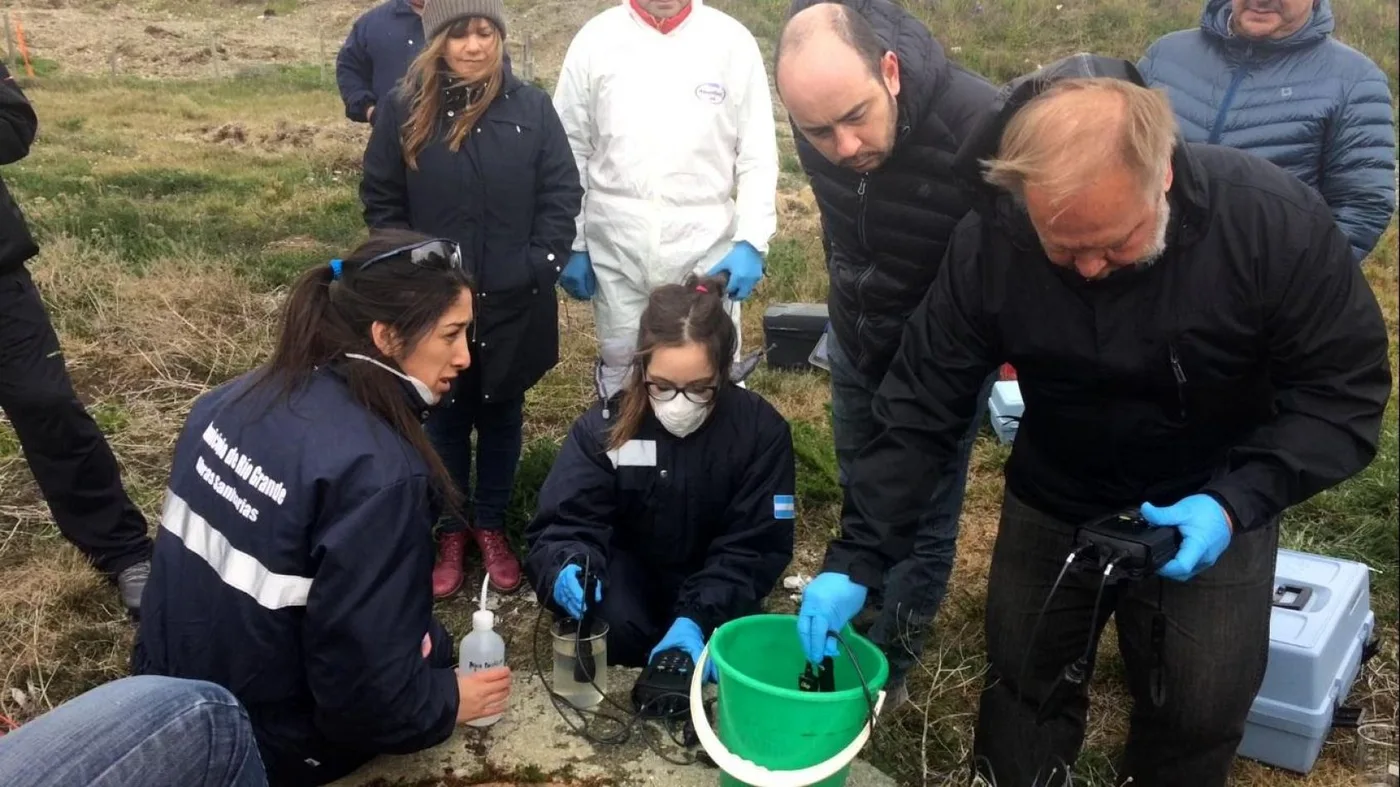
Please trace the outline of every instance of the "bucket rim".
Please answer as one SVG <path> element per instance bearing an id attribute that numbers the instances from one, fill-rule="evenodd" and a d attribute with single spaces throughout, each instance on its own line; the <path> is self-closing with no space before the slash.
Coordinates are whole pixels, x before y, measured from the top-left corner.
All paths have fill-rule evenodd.
<path id="1" fill-rule="evenodd" d="M 715 661 L 719 672 L 751 689 L 764 692 L 780 698 L 822 703 L 848 702 L 854 699 L 866 700 L 866 688 L 872 699 L 882 690 L 888 679 L 888 663 L 876 645 L 865 637 L 853 631 L 848 625 L 840 634 L 848 647 L 864 648 L 878 656 L 878 668 L 874 674 L 865 676 L 865 688 L 859 685 L 846 689 L 829 692 L 804 692 L 794 688 L 787 688 L 756 680 L 729 663 L 721 649 L 713 648 L 714 642 L 725 628 L 733 630 L 782 620 L 793 626 L 793 637 L 797 638 L 796 629 L 797 615 L 765 613 L 736 618 L 723 624 L 713 632 L 710 638 L 710 658 Z"/>

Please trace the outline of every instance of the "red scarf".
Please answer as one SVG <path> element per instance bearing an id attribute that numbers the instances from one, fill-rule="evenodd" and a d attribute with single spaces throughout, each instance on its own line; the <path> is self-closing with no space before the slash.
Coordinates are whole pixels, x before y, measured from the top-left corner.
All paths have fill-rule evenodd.
<path id="1" fill-rule="evenodd" d="M 637 0 L 629 0 L 631 7 L 643 21 L 663 34 L 667 34 L 683 23 L 690 13 L 693 7 L 693 3 L 688 4 L 675 16 L 668 19 L 658 19 L 643 9 Z"/>

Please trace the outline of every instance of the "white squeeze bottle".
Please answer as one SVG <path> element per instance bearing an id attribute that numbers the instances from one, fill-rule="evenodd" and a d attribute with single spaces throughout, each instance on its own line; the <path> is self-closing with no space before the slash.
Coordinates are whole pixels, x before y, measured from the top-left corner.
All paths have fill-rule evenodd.
<path id="1" fill-rule="evenodd" d="M 472 630 L 461 640 L 459 652 L 459 672 L 464 675 L 504 665 L 505 661 L 505 644 L 501 636 L 494 631 L 494 613 L 486 607 L 486 596 L 490 575 L 484 578 L 481 593 L 480 609 L 472 614 Z M 492 725 L 501 718 L 501 714 L 466 722 L 469 726 L 484 727 Z"/>

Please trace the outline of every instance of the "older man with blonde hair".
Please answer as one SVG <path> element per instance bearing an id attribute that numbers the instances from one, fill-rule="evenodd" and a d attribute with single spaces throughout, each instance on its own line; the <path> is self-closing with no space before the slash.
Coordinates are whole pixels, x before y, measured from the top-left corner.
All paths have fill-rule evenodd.
<path id="1" fill-rule="evenodd" d="M 983 691 L 974 751 L 979 772 L 999 787 L 1063 784 L 1083 740 L 1097 639 L 1113 616 L 1135 708 L 1118 778 L 1140 785 L 1224 786 L 1266 665 L 1278 518 L 1285 510 L 1361 471 L 1374 457 L 1391 384 L 1386 330 L 1376 298 L 1354 263 L 1347 239 L 1319 194 L 1264 160 L 1235 150 L 1181 142 L 1165 95 L 1147 88 L 1129 62 L 1079 54 L 1006 86 L 995 109 L 959 153 L 958 167 L 978 188 L 975 210 L 956 229 L 937 281 L 912 319 L 873 406 L 882 429 L 857 459 L 843 514 L 843 532 L 805 596 L 797 628 L 811 656 L 862 607 L 866 589 L 908 548 L 922 500 L 973 414 L 981 382 L 1000 362 L 1014 363 L 1026 405 L 1006 474 L 1006 491 L 988 582 L 986 625 L 989 671 Z M 1130 581 L 1109 561 L 1068 572 L 1078 524 L 1127 511 L 1179 535 L 1177 555 L 1144 580 Z"/>

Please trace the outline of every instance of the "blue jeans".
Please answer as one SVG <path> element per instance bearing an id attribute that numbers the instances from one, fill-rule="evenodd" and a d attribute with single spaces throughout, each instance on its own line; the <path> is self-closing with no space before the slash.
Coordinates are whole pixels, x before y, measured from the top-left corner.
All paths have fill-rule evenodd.
<path id="1" fill-rule="evenodd" d="M 467 499 L 467 510 L 474 513 L 474 528 L 482 530 L 503 530 L 522 449 L 524 395 L 506 401 L 490 402 L 483 400 L 479 373 L 470 366 L 454 387 L 452 401 L 433 409 L 425 425 L 429 437 L 456 485 Z M 445 520 L 440 529 L 444 533 L 461 532 L 469 526 L 467 520 L 453 517 Z M 472 433 L 474 428 L 477 436 L 476 457 L 477 478 L 474 490 L 471 484 L 473 457 Z"/>
<path id="2" fill-rule="evenodd" d="M 886 575 L 883 594 L 873 594 L 866 605 L 876 616 L 867 636 L 885 652 L 890 666 L 890 684 L 902 680 L 921 655 L 928 626 L 936 614 L 945 595 L 955 557 L 959 523 L 971 453 L 982 422 L 986 417 L 987 402 L 996 374 L 990 375 L 978 396 L 975 416 L 959 442 L 955 457 L 936 479 L 926 509 L 921 516 L 911 555 L 895 564 Z M 872 412 L 872 402 L 881 380 L 866 375 L 853 366 L 833 332 L 827 336 L 832 392 L 832 425 L 841 486 L 845 489 L 852 464 L 860 450 L 878 435 L 879 426 Z"/>
<path id="3" fill-rule="evenodd" d="M 104 684 L 67 702 L 0 739 L 0 783 L 6 787 L 129 787 L 266 787 L 267 782 L 247 714 L 230 692 L 212 683 L 155 676 L 134 676 Z"/>

